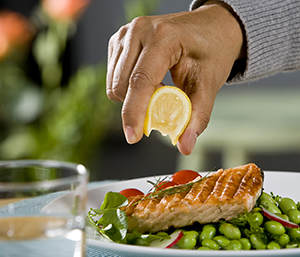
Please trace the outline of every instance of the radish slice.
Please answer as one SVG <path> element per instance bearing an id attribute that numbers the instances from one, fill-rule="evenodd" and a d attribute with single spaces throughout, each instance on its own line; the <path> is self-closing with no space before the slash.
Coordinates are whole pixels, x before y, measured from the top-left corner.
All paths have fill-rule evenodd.
<path id="1" fill-rule="evenodd" d="M 262 207 L 262 214 L 268 218 L 274 221 L 276 221 L 280 223 L 284 226 L 288 228 L 298 228 L 299 226 L 298 224 L 288 221 L 280 217 L 273 213 Z"/>
<path id="2" fill-rule="evenodd" d="M 176 231 L 169 236 L 172 238 L 168 239 L 165 239 L 161 241 L 162 240 L 156 240 L 150 243 L 150 247 L 163 248 L 170 248 L 175 245 L 181 239 L 183 235 L 183 233 L 180 229 L 179 231 Z"/>

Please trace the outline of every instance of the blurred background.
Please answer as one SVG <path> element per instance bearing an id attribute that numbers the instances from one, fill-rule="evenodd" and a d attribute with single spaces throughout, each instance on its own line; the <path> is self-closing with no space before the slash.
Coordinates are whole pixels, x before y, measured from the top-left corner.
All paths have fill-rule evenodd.
<path id="1" fill-rule="evenodd" d="M 120 115 L 121 103 L 116 103 L 107 99 L 105 89 L 107 46 L 110 36 L 117 31 L 120 26 L 130 21 L 136 16 L 171 13 L 188 10 L 190 1 L 174 0 L 59 0 L 1 0 L 0 7 L 0 159 L 40 158 L 61 160 L 82 163 L 91 170 L 91 180 L 116 179 L 123 179 L 172 173 L 180 169 L 193 169 L 199 171 L 208 171 L 254 162 L 265 170 L 300 171 L 300 72 L 279 74 L 255 82 L 225 86 L 219 92 L 208 129 L 199 138 L 192 156 L 183 156 L 171 144 L 168 138 L 163 138 L 159 133 L 153 132 L 149 138 L 144 138 L 136 145 L 128 145 L 123 134 Z M 173 84 L 168 73 L 163 83 Z"/>

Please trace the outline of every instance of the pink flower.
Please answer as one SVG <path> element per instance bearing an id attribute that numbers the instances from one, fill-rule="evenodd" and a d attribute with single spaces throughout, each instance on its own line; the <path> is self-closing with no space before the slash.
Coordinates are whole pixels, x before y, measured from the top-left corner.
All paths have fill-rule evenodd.
<path id="1" fill-rule="evenodd" d="M 0 14 L 0 59 L 4 58 L 13 48 L 18 47 L 23 45 L 31 39 L 32 35 L 31 30 L 30 32 L 28 21 L 20 14 L 15 12 L 9 11 L 1 11 Z"/>
<path id="2" fill-rule="evenodd" d="M 90 2 L 90 0 L 43 0 L 42 4 L 44 9 L 50 17 L 51 17 L 56 20 L 61 21 L 75 20 L 85 9 Z"/>

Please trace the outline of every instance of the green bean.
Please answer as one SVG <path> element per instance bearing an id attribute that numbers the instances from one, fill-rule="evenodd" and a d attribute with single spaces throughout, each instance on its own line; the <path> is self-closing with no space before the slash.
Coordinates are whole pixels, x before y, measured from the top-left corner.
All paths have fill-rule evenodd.
<path id="1" fill-rule="evenodd" d="M 280 245 L 277 243 L 273 241 L 272 241 L 268 243 L 267 248 L 267 249 L 272 250 L 281 249 Z"/>
<path id="2" fill-rule="evenodd" d="M 287 212 L 287 216 L 288 216 L 290 221 L 295 223 L 298 224 L 300 223 L 300 211 L 296 209 L 291 209 Z"/>
<path id="3" fill-rule="evenodd" d="M 220 227 L 219 229 L 220 233 L 224 235 L 228 238 L 233 240 L 234 239 L 240 239 L 241 237 L 241 232 L 238 227 L 237 227 L 230 223 L 223 223 Z"/>
<path id="4" fill-rule="evenodd" d="M 265 222 L 264 226 L 266 230 L 270 233 L 274 235 L 281 235 L 285 233 L 285 227 L 280 223 L 276 221 L 271 221 L 273 220 Z"/>
<path id="5" fill-rule="evenodd" d="M 216 231 L 215 227 L 210 226 L 205 228 L 204 228 L 202 232 L 200 234 L 199 238 L 200 242 L 204 240 L 205 239 L 214 239 L 212 238 L 216 235 Z"/>
<path id="6" fill-rule="evenodd" d="M 182 238 L 181 238 L 177 244 L 178 247 L 182 249 L 193 249 L 196 245 L 197 241 L 194 235 L 190 233 L 185 233 L 187 234 L 184 234 Z"/>
<path id="7" fill-rule="evenodd" d="M 262 225 L 264 218 L 262 214 L 258 212 L 253 213 L 251 212 L 249 216 L 249 222 L 252 227 L 254 225 L 258 227 Z"/>
<path id="8" fill-rule="evenodd" d="M 261 212 L 261 208 L 259 207 L 254 207 L 251 212 L 252 213 Z"/>
<path id="9" fill-rule="evenodd" d="M 212 227 L 216 229 L 217 229 L 218 225 L 213 223 L 208 223 L 210 224 L 205 224 L 202 229 L 203 230 L 204 230 L 208 228 Z"/>
<path id="10" fill-rule="evenodd" d="M 251 243 L 249 239 L 245 238 L 240 238 L 239 241 L 241 242 L 242 246 L 242 250 L 250 250 L 251 248 Z"/>
<path id="11" fill-rule="evenodd" d="M 165 237 L 168 237 L 170 235 L 166 232 L 161 232 L 163 231 L 159 232 L 156 234 L 159 236 Z"/>
<path id="12" fill-rule="evenodd" d="M 189 231 L 184 232 L 184 234 L 190 234 L 194 236 L 197 241 L 199 237 L 199 233 L 197 231 L 193 230 Z"/>
<path id="13" fill-rule="evenodd" d="M 238 240 L 234 239 L 236 240 L 232 240 L 229 244 L 228 243 L 227 250 L 242 250 L 242 243 Z"/>
<path id="14" fill-rule="evenodd" d="M 287 243 L 286 248 L 290 249 L 288 248 L 297 248 L 299 245 L 296 243 L 292 244 L 288 244 Z"/>
<path id="15" fill-rule="evenodd" d="M 278 240 L 278 244 L 283 248 L 284 247 L 289 243 L 290 239 L 289 235 L 287 234 L 284 234 L 280 235 L 280 236 Z"/>
<path id="16" fill-rule="evenodd" d="M 271 212 L 275 214 L 276 213 L 282 214 L 281 210 L 274 204 L 268 200 L 264 200 L 260 202 L 261 207 L 262 206 Z"/>
<path id="17" fill-rule="evenodd" d="M 209 239 L 205 239 L 201 242 L 202 244 L 202 246 L 207 247 L 213 250 L 219 250 L 220 248 L 218 244 L 213 240 Z"/>
<path id="18" fill-rule="evenodd" d="M 267 200 L 274 204 L 276 204 L 276 202 L 273 198 L 272 196 L 265 192 L 264 191 L 260 197 L 259 196 L 258 203 L 259 203 L 265 200 Z"/>
<path id="19" fill-rule="evenodd" d="M 295 203 L 291 198 L 283 197 L 285 198 L 281 198 L 279 202 L 279 207 L 285 215 L 290 209 L 297 209 L 297 205 Z"/>
<path id="20" fill-rule="evenodd" d="M 300 237 L 300 230 L 297 228 L 292 228 L 288 230 L 288 234 L 291 240 L 292 239 L 299 239 Z"/>
<path id="21" fill-rule="evenodd" d="M 266 249 L 266 245 L 262 237 L 258 235 L 254 234 L 253 234 L 250 236 L 250 240 L 251 244 L 255 249 L 260 250 Z"/>
<path id="22" fill-rule="evenodd" d="M 213 250 L 208 247 L 200 246 L 202 247 L 200 247 L 196 250 L 210 250 L 208 251 Z"/>
<path id="23" fill-rule="evenodd" d="M 289 221 L 290 220 L 288 216 L 289 215 L 276 213 L 276 215 L 284 219 L 285 220 Z"/>
<path id="24" fill-rule="evenodd" d="M 230 241 L 226 236 L 218 235 L 219 236 L 215 236 L 213 239 L 222 249 L 226 249 L 227 245 L 231 242 Z"/>

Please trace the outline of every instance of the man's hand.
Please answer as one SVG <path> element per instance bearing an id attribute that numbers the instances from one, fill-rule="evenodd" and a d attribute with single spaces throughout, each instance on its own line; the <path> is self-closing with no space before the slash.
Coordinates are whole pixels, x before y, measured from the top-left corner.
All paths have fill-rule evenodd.
<path id="1" fill-rule="evenodd" d="M 209 1 L 204 5 L 193 11 L 158 16 L 140 17 L 135 19 L 130 23 L 120 28 L 118 32 L 113 35 L 109 43 L 108 55 L 107 92 L 109 99 L 124 102 L 122 110 L 123 129 L 128 143 L 136 143 L 142 138 L 144 120 L 149 101 L 154 91 L 161 83 L 166 74 L 170 70 L 174 85 L 185 91 L 190 98 L 192 105 L 192 116 L 188 126 L 180 138 L 177 145 L 180 152 L 187 155 L 192 152 L 197 138 L 207 127 L 213 107 L 216 94 L 226 81 L 236 60 L 242 57 L 244 53 L 243 46 L 243 31 L 239 23 L 228 5 L 215 1 Z"/>

